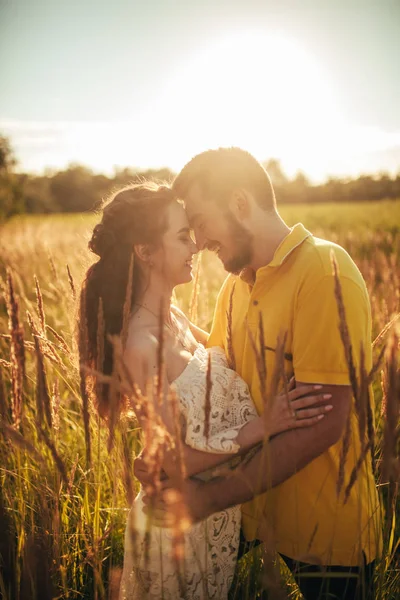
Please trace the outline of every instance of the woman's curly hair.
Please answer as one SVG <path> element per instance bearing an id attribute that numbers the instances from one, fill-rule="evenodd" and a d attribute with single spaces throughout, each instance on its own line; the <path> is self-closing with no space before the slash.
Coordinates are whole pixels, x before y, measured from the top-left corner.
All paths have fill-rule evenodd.
<path id="1" fill-rule="evenodd" d="M 88 247 L 99 259 L 87 271 L 81 290 L 79 315 L 78 319 L 80 364 L 92 369 L 98 369 L 107 376 L 113 372 L 113 348 L 108 336 L 122 334 L 123 314 L 129 276 L 130 265 L 134 264 L 132 260 L 133 248 L 135 244 L 145 244 L 158 245 L 168 226 L 167 209 L 176 197 L 169 187 L 149 182 L 126 186 L 114 194 L 104 205 L 101 221 L 95 226 Z M 97 392 L 95 399 L 98 411 L 102 417 L 107 417 L 109 388 L 107 384 L 96 386 Z M 135 302 L 139 273 L 139 268 L 134 266 L 132 276 L 133 283 L 130 310 Z M 99 325 L 98 320 L 100 301 L 103 315 L 103 340 L 99 340 Z M 98 345 L 103 347 L 102 365 L 98 365 Z"/>

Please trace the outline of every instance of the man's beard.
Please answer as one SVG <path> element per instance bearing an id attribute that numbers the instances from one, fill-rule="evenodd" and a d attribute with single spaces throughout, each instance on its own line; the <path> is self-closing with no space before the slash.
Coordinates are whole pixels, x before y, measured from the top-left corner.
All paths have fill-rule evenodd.
<path id="1" fill-rule="evenodd" d="M 253 257 L 253 235 L 244 228 L 229 210 L 225 215 L 228 222 L 230 235 L 233 241 L 234 239 L 235 253 L 227 262 L 222 261 L 226 270 L 231 273 L 237 274 L 249 265 Z"/>

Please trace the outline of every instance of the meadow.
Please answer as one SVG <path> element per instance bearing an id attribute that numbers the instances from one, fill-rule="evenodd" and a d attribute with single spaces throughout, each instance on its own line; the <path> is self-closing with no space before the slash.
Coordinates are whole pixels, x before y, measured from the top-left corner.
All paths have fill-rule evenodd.
<path id="1" fill-rule="evenodd" d="M 17 217 L 0 227 L 0 558 L 0 595 L 4 600 L 65 598 L 116 599 L 123 554 L 123 538 L 128 507 L 137 485 L 133 477 L 133 461 L 141 447 L 140 431 L 133 416 L 125 417 L 116 429 L 112 445 L 108 451 L 110 433 L 90 407 L 90 424 L 85 436 L 77 350 L 76 318 L 80 281 L 93 259 L 86 247 L 91 229 L 98 219 L 97 214 Z M 370 295 L 373 319 L 374 359 L 378 361 L 373 379 L 375 402 L 375 439 L 376 479 L 386 512 L 383 555 L 377 567 L 377 599 L 397 599 L 400 586 L 398 481 L 400 477 L 399 441 L 400 381 L 399 313 L 400 309 L 400 200 L 347 204 L 283 205 L 280 212 L 290 226 L 300 221 L 317 236 L 339 243 L 351 254 L 364 276 Z M 186 312 L 191 312 L 201 327 L 210 328 L 216 296 L 226 273 L 214 255 L 203 253 L 198 295 L 194 298 L 191 285 L 176 289 L 177 304 Z M 256 598 L 263 580 L 264 558 L 258 549 L 239 563 L 236 585 L 231 598 Z M 295 585 L 282 567 L 283 593 L 292 598 L 300 597 Z M 91 439 L 91 462 L 87 452 L 87 432 Z"/>

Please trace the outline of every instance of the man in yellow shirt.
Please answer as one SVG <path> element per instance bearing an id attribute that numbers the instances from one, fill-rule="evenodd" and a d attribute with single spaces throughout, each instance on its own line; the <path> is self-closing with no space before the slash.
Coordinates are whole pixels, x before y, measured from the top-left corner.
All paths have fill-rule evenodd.
<path id="1" fill-rule="evenodd" d="M 338 263 L 344 304 L 355 364 L 359 366 L 360 348 L 364 351 L 366 372 L 371 368 L 371 316 L 367 290 L 361 274 L 348 254 L 338 245 L 316 238 L 299 223 L 290 229 L 278 214 L 273 187 L 266 171 L 250 154 L 238 148 L 222 148 L 203 153 L 193 158 L 175 179 L 173 186 L 178 196 L 184 200 L 189 220 L 194 230 L 198 247 L 216 251 L 229 274 L 220 292 L 208 345 L 219 345 L 234 358 L 235 368 L 247 383 L 258 411 L 263 411 L 263 388 L 268 390 L 274 373 L 277 343 L 285 335 L 284 368 L 287 377 L 294 375 L 297 386 L 313 383 L 323 385 L 322 391 L 332 395 L 333 410 L 317 424 L 307 428 L 288 431 L 275 437 L 231 478 L 198 484 L 188 484 L 186 497 L 193 517 L 199 519 L 232 505 L 243 503 L 243 531 L 247 540 L 263 539 L 274 542 L 276 548 L 296 575 L 306 600 L 331 597 L 354 599 L 372 597 L 372 579 L 374 562 L 380 551 L 380 509 L 369 453 L 363 462 L 346 501 L 345 491 L 365 440 L 361 440 L 343 345 L 340 337 L 331 260 L 332 249 Z M 263 322 L 266 368 L 265 386 L 260 383 L 252 342 L 260 343 L 259 328 L 260 314 Z M 348 449 L 342 488 L 337 493 L 343 438 L 349 418 Z M 316 578 L 321 568 L 328 571 Z"/>

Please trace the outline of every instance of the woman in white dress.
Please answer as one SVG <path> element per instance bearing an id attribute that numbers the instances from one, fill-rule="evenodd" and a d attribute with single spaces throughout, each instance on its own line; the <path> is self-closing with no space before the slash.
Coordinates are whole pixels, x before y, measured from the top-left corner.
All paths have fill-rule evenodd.
<path id="1" fill-rule="evenodd" d="M 81 297 L 81 319 L 86 319 L 88 336 L 81 348 L 81 360 L 110 374 L 113 367 L 112 348 L 107 335 L 122 333 L 126 292 L 133 252 L 133 286 L 124 359 L 134 381 L 150 403 L 149 382 L 154 382 L 159 370 L 158 343 L 160 312 L 162 308 L 164 369 L 161 400 L 152 404 L 171 436 L 176 431 L 168 400 L 172 389 L 177 399 L 182 437 L 182 456 L 187 477 L 201 473 L 248 451 L 267 437 L 290 428 L 308 426 L 322 418 L 329 407 L 312 406 L 320 401 L 314 386 L 291 390 L 288 395 L 277 398 L 270 413 L 267 432 L 263 420 L 257 414 L 244 381 L 231 369 L 221 348 L 206 349 L 207 333 L 192 325 L 182 312 L 171 305 L 174 287 L 192 281 L 191 263 L 197 248 L 191 237 L 184 209 L 168 187 L 145 183 L 123 188 L 104 207 L 101 222 L 95 228 L 88 247 L 101 258 L 88 270 Z M 240 530 L 240 506 L 230 508 L 188 528 L 183 534 L 183 554 L 179 566 L 175 560 L 173 532 L 153 526 L 148 532 L 148 519 L 143 512 L 141 491 L 135 500 L 126 530 L 124 564 L 120 594 L 120 600 L 152 598 L 202 600 L 208 598 L 222 600 L 227 598 L 236 565 Z M 166 449 L 162 465 L 164 477 L 177 476 L 176 456 Z M 97 405 L 101 416 L 108 417 L 108 387 L 104 383 L 97 391 Z M 98 317 L 101 310 L 104 318 L 104 359 L 100 366 L 98 354 L 99 342 Z M 146 406 L 135 405 L 139 423 L 146 425 Z M 207 386 L 209 390 L 207 418 L 205 412 L 205 399 Z M 136 532 L 132 536 L 132 522 Z"/>

